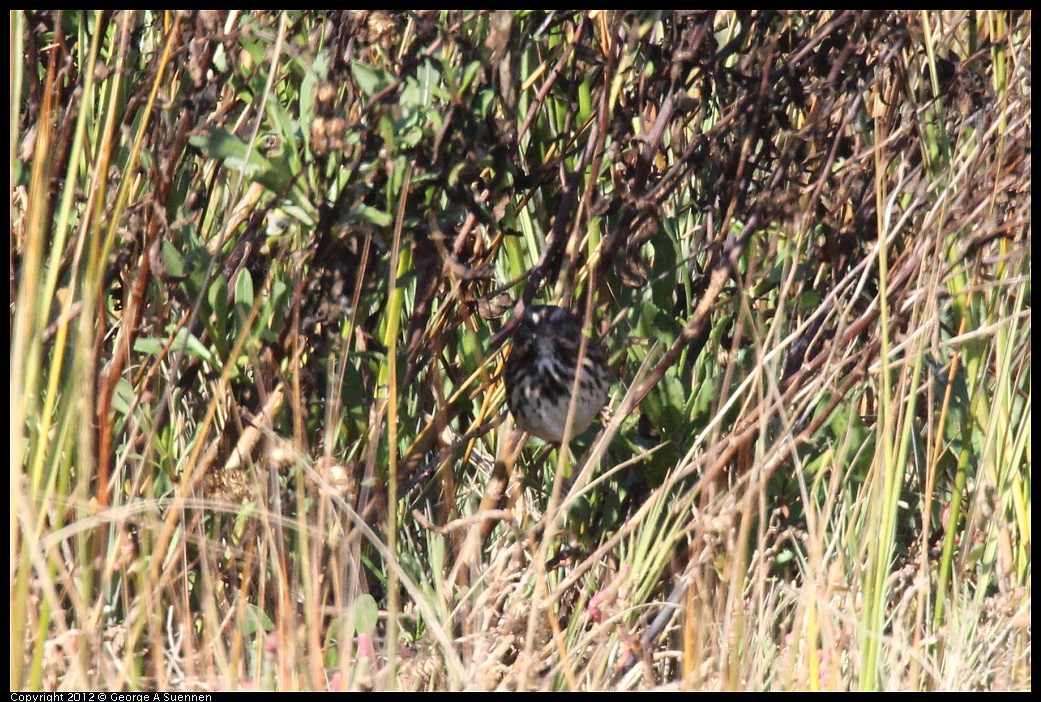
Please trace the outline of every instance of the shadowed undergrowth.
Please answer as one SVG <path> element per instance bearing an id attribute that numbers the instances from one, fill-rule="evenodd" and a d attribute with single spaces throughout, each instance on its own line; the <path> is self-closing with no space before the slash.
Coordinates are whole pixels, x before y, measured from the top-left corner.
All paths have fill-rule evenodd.
<path id="1" fill-rule="evenodd" d="M 381 689 L 1029 689 L 1031 682 L 1030 14 L 1002 12 L 510 12 L 44 12 L 11 14 L 11 690 Z M 586 315 L 618 378 L 601 419 L 563 451 L 535 440 L 518 446 L 499 378 L 514 313 L 530 303 L 569 304 Z"/>

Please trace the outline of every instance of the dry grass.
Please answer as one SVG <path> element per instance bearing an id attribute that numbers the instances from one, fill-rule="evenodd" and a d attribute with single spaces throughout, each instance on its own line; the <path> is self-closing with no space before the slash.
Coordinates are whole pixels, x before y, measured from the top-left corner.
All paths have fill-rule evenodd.
<path id="1" fill-rule="evenodd" d="M 1028 13 L 439 12 L 46 13 L 11 14 L 11 601 L 11 690 L 418 689 L 1029 689 L 1031 664 L 1030 17 Z M 517 443 L 497 379 L 512 310 L 533 301 L 573 304 L 587 312 L 619 375 L 604 420 L 563 450 Z"/>

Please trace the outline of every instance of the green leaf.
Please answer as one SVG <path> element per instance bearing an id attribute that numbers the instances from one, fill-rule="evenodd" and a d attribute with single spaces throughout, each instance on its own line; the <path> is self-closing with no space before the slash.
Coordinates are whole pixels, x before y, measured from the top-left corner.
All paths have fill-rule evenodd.
<path id="1" fill-rule="evenodd" d="M 125 378 L 120 378 L 117 382 L 115 390 L 112 397 L 112 408 L 119 414 L 125 416 L 129 415 L 131 407 L 137 396 L 131 383 Z"/>
<path id="2" fill-rule="evenodd" d="M 375 632 L 379 617 L 379 607 L 374 598 L 368 594 L 363 594 L 354 601 L 355 633 L 371 633 Z"/>
<path id="3" fill-rule="evenodd" d="M 383 90 L 394 82 L 392 76 L 387 72 L 367 64 L 356 61 L 351 63 L 351 71 L 360 89 L 368 96 L 372 96 Z"/>
<path id="4" fill-rule="evenodd" d="M 252 275 L 248 270 L 244 269 L 239 272 L 235 282 L 235 303 L 239 306 L 244 307 L 247 312 L 252 308 L 255 299 Z"/>
<path id="5" fill-rule="evenodd" d="M 328 71 L 330 63 L 331 52 L 327 49 L 323 49 L 318 54 L 302 81 L 300 89 L 300 124 L 310 125 L 315 116 L 315 92 L 318 85 L 325 82 L 328 78 Z M 304 129 L 302 135 L 306 145 L 310 147 L 310 134 L 309 129 Z"/>
<path id="6" fill-rule="evenodd" d="M 265 168 L 270 168 L 270 164 L 255 148 L 250 154 L 247 144 L 238 137 L 219 127 L 211 127 L 206 133 L 192 135 L 188 142 L 208 156 L 220 160 L 230 167 L 241 171 L 248 154 L 251 168 L 247 170 L 247 175 L 251 175 Z"/>
<path id="7" fill-rule="evenodd" d="M 584 124 L 588 119 L 592 113 L 591 80 L 584 80 L 579 85 L 578 95 L 579 115 L 579 124 Z"/>
<path id="8" fill-rule="evenodd" d="M 186 329 L 182 328 L 176 334 L 172 348 L 174 352 L 179 352 L 183 349 L 188 356 L 202 360 L 214 368 L 221 368 L 220 361 L 214 355 L 212 350 L 207 347 L 194 335 L 189 333 Z M 135 340 L 134 347 L 135 352 L 156 356 L 161 352 L 167 342 L 166 338 L 145 337 Z"/>
<path id="9" fill-rule="evenodd" d="M 229 132 L 218 127 L 212 127 L 207 133 L 195 135 L 189 138 L 189 142 L 208 156 L 219 160 L 227 167 L 240 172 L 250 181 L 259 183 L 273 192 L 281 194 L 286 190 L 293 177 L 292 173 L 286 168 L 278 168 L 254 147 L 251 151 L 245 142 Z"/>
<path id="10" fill-rule="evenodd" d="M 276 100 L 271 100 L 266 103 L 269 120 L 276 126 L 280 141 L 279 154 L 268 154 L 268 158 L 274 168 L 287 167 L 294 172 L 300 172 L 303 166 L 298 146 L 300 139 L 300 125 Z"/>
<path id="11" fill-rule="evenodd" d="M 459 92 L 463 93 L 469 88 L 471 83 L 478 72 L 484 65 L 478 61 L 472 61 L 467 67 L 459 87 Z"/>
<path id="12" fill-rule="evenodd" d="M 247 35 L 243 35 L 240 41 L 242 48 L 248 53 L 254 64 L 262 64 L 265 60 L 265 50 L 268 43 L 258 38 L 251 37 Z"/>
<path id="13" fill-rule="evenodd" d="M 187 354 L 209 363 L 213 368 L 219 368 L 221 364 L 214 356 L 211 350 L 195 335 L 182 328 L 178 332 L 175 338 L 175 345 L 184 348 Z"/>
<path id="14" fill-rule="evenodd" d="M 352 214 L 356 215 L 358 219 L 370 222 L 382 227 L 389 227 L 393 222 L 393 216 L 389 213 L 383 211 L 373 207 L 362 204 L 359 204 L 354 207 Z"/>
<path id="15" fill-rule="evenodd" d="M 274 623 L 261 608 L 253 604 L 246 603 L 244 610 L 244 615 L 240 621 L 244 636 L 251 636 L 261 633 L 265 633 L 274 629 Z"/>
<path id="16" fill-rule="evenodd" d="M 217 352 L 222 358 L 226 358 L 229 350 L 226 341 L 229 335 L 228 331 L 229 327 L 229 295 L 227 282 L 223 274 L 218 274 L 213 281 L 208 291 L 207 300 L 214 315 L 207 320 L 211 337 Z"/>
<path id="17" fill-rule="evenodd" d="M 161 352 L 165 344 L 165 340 L 154 337 L 140 337 L 135 340 L 133 348 L 135 352 L 153 356 L 158 356 Z"/>

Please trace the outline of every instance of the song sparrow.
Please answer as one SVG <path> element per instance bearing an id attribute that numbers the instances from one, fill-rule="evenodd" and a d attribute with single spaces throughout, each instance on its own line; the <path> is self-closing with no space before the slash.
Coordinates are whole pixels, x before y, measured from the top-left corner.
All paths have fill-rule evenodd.
<path id="1" fill-rule="evenodd" d="M 512 347 L 503 369 L 507 403 L 518 427 L 549 442 L 560 443 L 563 438 L 579 356 L 582 333 L 582 319 L 568 309 L 555 306 L 533 306 L 526 309 L 513 335 Z M 575 405 L 571 438 L 586 430 L 605 403 L 612 376 L 604 351 L 598 341 L 589 338 L 585 351 Z"/>

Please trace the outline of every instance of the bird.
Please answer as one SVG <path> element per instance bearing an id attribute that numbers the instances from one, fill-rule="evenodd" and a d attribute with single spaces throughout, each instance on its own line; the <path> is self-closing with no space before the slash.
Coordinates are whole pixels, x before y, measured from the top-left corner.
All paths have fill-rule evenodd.
<path id="1" fill-rule="evenodd" d="M 582 319 L 569 308 L 551 305 L 538 305 L 525 308 L 512 337 L 512 344 L 504 366 L 503 377 L 508 407 L 518 428 L 550 443 L 559 444 L 563 441 L 582 341 Z M 605 404 L 613 375 L 602 346 L 596 339 L 588 338 L 579 373 L 579 382 L 570 437 L 578 436 L 586 430 Z"/>

